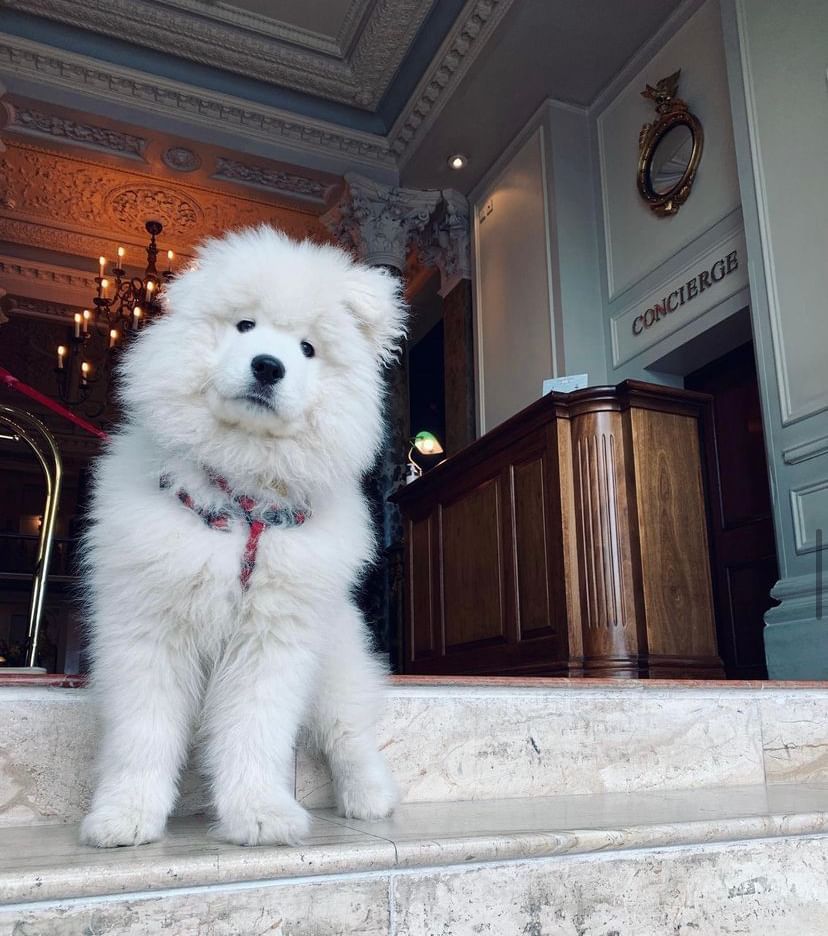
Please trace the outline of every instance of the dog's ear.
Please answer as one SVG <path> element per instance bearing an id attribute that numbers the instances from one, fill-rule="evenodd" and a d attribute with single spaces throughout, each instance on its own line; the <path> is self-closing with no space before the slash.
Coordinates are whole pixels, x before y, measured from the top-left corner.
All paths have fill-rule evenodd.
<path id="1" fill-rule="evenodd" d="M 406 333 L 407 309 L 403 298 L 401 280 L 391 272 L 383 268 L 355 265 L 351 271 L 346 292 L 346 303 L 361 328 L 367 333 L 375 347 L 378 358 L 384 363 L 390 363 L 394 358 Z"/>

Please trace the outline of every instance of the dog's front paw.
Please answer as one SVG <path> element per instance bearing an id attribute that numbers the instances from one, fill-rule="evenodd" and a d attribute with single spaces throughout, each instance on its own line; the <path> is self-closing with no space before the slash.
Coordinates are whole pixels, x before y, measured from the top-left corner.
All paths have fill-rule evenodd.
<path id="1" fill-rule="evenodd" d="M 123 846 L 135 846 L 159 840 L 163 837 L 166 823 L 165 817 L 151 816 L 135 806 L 120 803 L 109 806 L 105 805 L 97 806 L 86 816 L 81 825 L 80 838 L 83 844 L 104 848 Z"/>
<path id="2" fill-rule="evenodd" d="M 356 772 L 336 783 L 338 810 L 343 817 L 364 820 L 376 820 L 385 818 L 392 813 L 398 801 L 398 793 L 396 785 L 385 763 L 381 762 L 365 772 Z"/>
<path id="3" fill-rule="evenodd" d="M 221 839 L 235 844 L 248 846 L 267 845 L 298 845 L 308 836 L 311 825 L 311 818 L 308 812 L 288 796 L 274 803 L 264 804 L 258 808 L 253 806 L 222 816 L 214 828 L 214 834 Z"/>

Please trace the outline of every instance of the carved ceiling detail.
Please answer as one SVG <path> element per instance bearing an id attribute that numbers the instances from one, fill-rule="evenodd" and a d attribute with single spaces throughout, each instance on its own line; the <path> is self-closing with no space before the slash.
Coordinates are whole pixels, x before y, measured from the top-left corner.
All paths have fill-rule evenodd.
<path id="1" fill-rule="evenodd" d="M 389 138 L 393 152 L 400 158 L 427 132 L 512 4 L 515 0 L 469 0 L 437 54 L 429 65 L 411 97 L 390 131 Z"/>
<path id="2" fill-rule="evenodd" d="M 69 270 L 63 270 L 33 262 L 17 260 L 12 258 L 0 258 L 0 275 L 6 283 L 9 279 L 17 279 L 35 281 L 65 290 L 83 289 L 91 294 L 95 290 L 94 273 L 85 273 L 81 271 Z"/>
<path id="3" fill-rule="evenodd" d="M 18 133 L 80 145 L 90 149 L 113 153 L 123 157 L 141 160 L 146 146 L 146 139 L 104 126 L 77 122 L 60 115 L 29 107 L 14 107 L 12 111 L 13 115 L 9 128 Z"/>
<path id="4" fill-rule="evenodd" d="M 256 188 L 306 197 L 323 204 L 331 187 L 318 180 L 266 166 L 250 164 L 227 157 L 218 157 L 212 178 L 234 182 Z"/>
<path id="5" fill-rule="evenodd" d="M 163 248 L 172 247 L 180 254 L 188 255 L 199 240 L 233 227 L 270 221 L 297 237 L 325 236 L 315 214 L 289 209 L 229 192 L 212 191 L 198 186 L 161 182 L 148 175 L 116 167 L 99 165 L 72 155 L 48 151 L 11 139 L 0 161 L 0 191 L 4 193 L 7 210 L 0 220 L 0 236 L 13 242 L 84 256 L 113 255 L 113 244 L 145 245 L 144 223 L 152 218 L 164 223 Z"/>
<path id="6" fill-rule="evenodd" d="M 177 172 L 193 172 L 200 168 L 202 161 L 200 156 L 190 148 L 182 146 L 174 146 L 166 149 L 161 156 L 162 162 L 170 169 Z"/>
<path id="7" fill-rule="evenodd" d="M 219 127 L 232 132 L 235 137 L 266 143 L 296 152 L 318 151 L 348 163 L 393 169 L 397 164 L 386 138 L 377 134 L 348 130 L 334 124 L 207 90 L 196 91 L 189 85 L 150 75 L 9 35 L 1 35 L 0 40 L 0 69 L 37 85 L 47 87 L 51 96 L 55 89 L 70 91 L 127 107 L 135 107 L 148 114 L 214 130 Z"/>
<path id="8" fill-rule="evenodd" d="M 105 197 L 106 210 L 110 218 L 127 233 L 142 230 L 146 221 L 151 219 L 160 221 L 171 236 L 189 236 L 203 223 L 203 214 L 197 202 L 182 192 L 167 186 L 155 184 L 137 184 L 131 183 L 109 192 Z"/>
<path id="9" fill-rule="evenodd" d="M 130 41 L 205 64 L 371 110 L 379 103 L 433 4 L 433 0 L 378 0 L 374 4 L 361 3 L 363 18 L 354 10 L 346 24 L 353 34 L 346 44 L 332 43 L 307 31 L 238 10 L 228 9 L 228 4 L 159 3 L 155 0 L 5 0 L 3 5 L 115 37 L 129 36 Z"/>

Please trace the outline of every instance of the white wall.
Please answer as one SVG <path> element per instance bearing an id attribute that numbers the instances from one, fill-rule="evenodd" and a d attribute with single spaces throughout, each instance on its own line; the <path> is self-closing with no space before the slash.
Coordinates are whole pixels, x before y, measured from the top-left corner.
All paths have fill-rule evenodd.
<path id="1" fill-rule="evenodd" d="M 598 187 L 602 230 L 603 278 L 609 375 L 612 382 L 631 376 L 680 383 L 680 377 L 665 374 L 660 363 L 665 357 L 677 362 L 676 349 L 692 341 L 698 342 L 705 333 L 724 335 L 721 326 L 748 304 L 747 269 L 721 21 L 718 0 L 706 0 L 687 16 L 686 4 L 592 108 L 600 172 Z M 637 190 L 638 138 L 642 125 L 657 118 L 651 102 L 641 96 L 642 89 L 681 68 L 679 93 L 704 127 L 704 149 L 691 196 L 674 217 L 657 217 L 642 199 Z M 632 332 L 636 317 L 696 274 L 736 249 L 740 266 L 724 280 L 642 333 Z M 711 338 L 710 357 L 726 352 Z"/>
<path id="2" fill-rule="evenodd" d="M 587 373 L 591 384 L 601 384 L 607 379 L 593 177 L 594 164 L 588 111 L 550 100 L 542 105 L 470 197 L 475 224 L 473 251 L 475 266 L 476 345 L 478 349 L 480 432 L 488 431 L 541 396 L 543 379 L 564 374 Z"/>
<path id="3" fill-rule="evenodd" d="M 816 577 L 817 530 L 828 530 L 828 379 L 825 360 L 828 347 L 828 85 L 828 4 L 823 0 L 722 0 L 728 63 L 748 250 L 751 256 L 750 279 L 753 321 L 766 437 L 768 444 L 781 579 L 773 592 L 783 603 L 767 613 L 765 637 L 770 676 L 797 678 L 828 678 L 828 623 L 817 614 L 817 593 L 828 605 L 828 589 Z"/>
<path id="4" fill-rule="evenodd" d="M 481 434 L 496 426 L 539 397 L 544 377 L 550 376 L 554 368 L 550 284 L 548 272 L 548 231 L 546 222 L 543 131 L 539 127 L 526 140 L 496 177 L 473 201 L 477 326 L 479 423 Z"/>

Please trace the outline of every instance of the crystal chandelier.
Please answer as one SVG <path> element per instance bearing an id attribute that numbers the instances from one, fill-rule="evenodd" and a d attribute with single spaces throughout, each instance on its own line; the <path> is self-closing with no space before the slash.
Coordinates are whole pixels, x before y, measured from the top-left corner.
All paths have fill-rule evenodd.
<path id="1" fill-rule="evenodd" d="M 93 308 L 74 314 L 73 330 L 67 344 L 58 345 L 56 370 L 58 393 L 61 402 L 73 407 L 84 407 L 93 415 L 99 415 L 105 409 L 106 401 L 91 405 L 89 399 L 92 387 L 103 379 L 107 384 L 112 365 L 120 347 L 139 331 L 143 324 L 160 313 L 159 288 L 173 277 L 173 250 L 167 251 L 167 269 L 159 273 L 157 267 L 158 250 L 156 239 L 162 232 L 162 223 L 151 219 L 144 225 L 151 239 L 146 249 L 147 263 L 143 277 L 129 277 L 124 268 L 126 249 L 120 245 L 117 250 L 117 259 L 108 274 L 106 256 L 99 257 Z"/>

